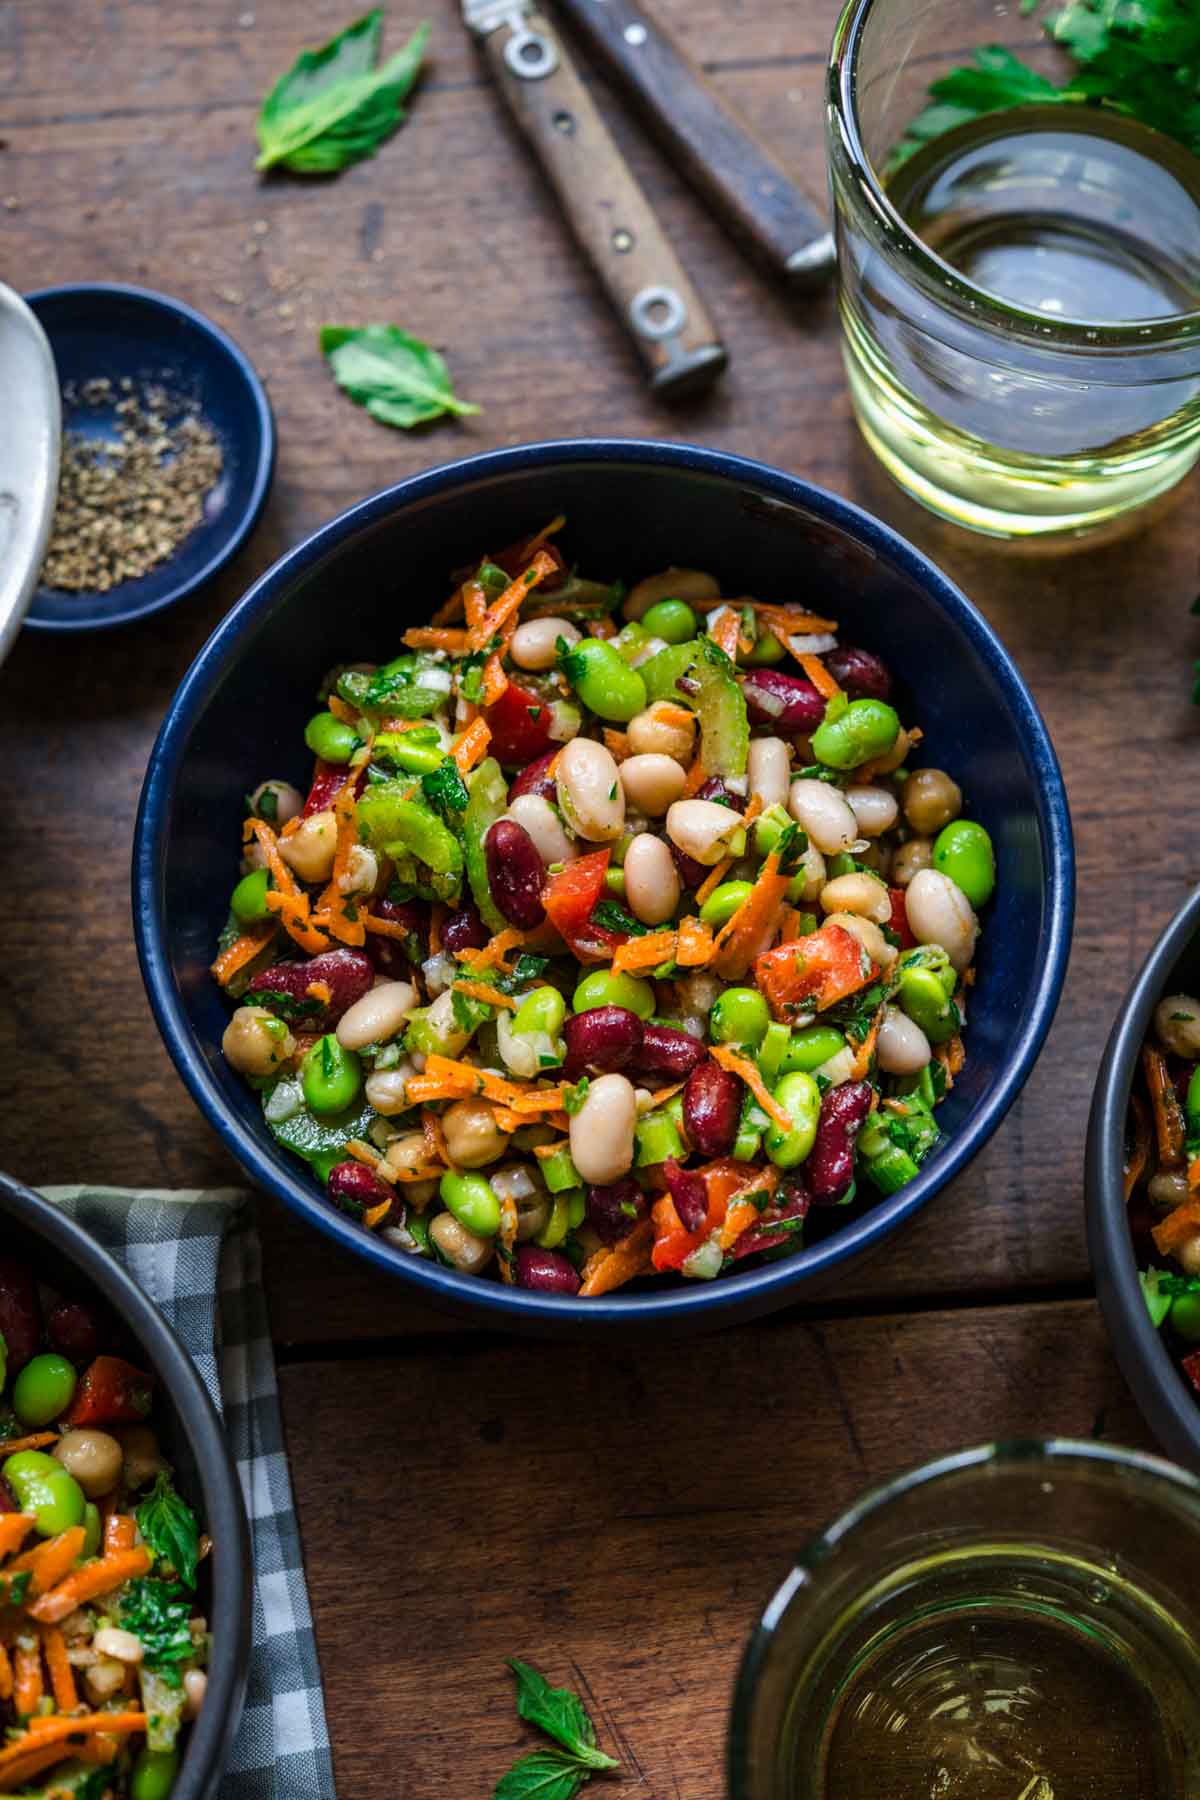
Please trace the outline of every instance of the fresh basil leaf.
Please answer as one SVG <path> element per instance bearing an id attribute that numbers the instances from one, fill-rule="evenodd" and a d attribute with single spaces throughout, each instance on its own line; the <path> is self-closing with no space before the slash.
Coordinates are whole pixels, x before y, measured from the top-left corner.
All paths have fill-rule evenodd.
<path id="1" fill-rule="evenodd" d="M 509 1665 L 517 1680 L 517 1710 L 522 1718 L 540 1727 L 591 1769 L 610 1769 L 619 1766 L 615 1760 L 596 1748 L 594 1726 L 582 1703 L 570 1689 L 552 1687 L 538 1671 L 520 1660 L 509 1658 Z"/>
<path id="2" fill-rule="evenodd" d="M 377 421 L 406 430 L 449 413 L 458 416 L 479 413 L 479 407 L 456 399 L 444 359 L 432 347 L 394 325 L 380 324 L 357 328 L 325 326 L 320 331 L 320 346 L 339 385 Z"/>
<path id="3" fill-rule="evenodd" d="M 160 1472 L 149 1496 L 136 1510 L 136 1519 L 143 1538 L 159 1560 L 170 1567 L 178 1578 L 190 1588 L 194 1588 L 199 1551 L 199 1529 L 195 1515 L 164 1473 Z"/>
<path id="4" fill-rule="evenodd" d="M 493 1800 L 572 1800 L 588 1777 L 589 1770 L 573 1759 L 559 1752 L 542 1750 L 523 1757 L 501 1777 L 493 1792 Z"/>
<path id="5" fill-rule="evenodd" d="M 301 174 L 331 174 L 372 155 L 404 119 L 403 103 L 418 78 L 429 31 L 428 23 L 419 26 L 402 50 L 378 67 L 383 14 L 376 8 L 316 50 L 303 50 L 291 69 L 275 83 L 262 105 L 256 128 L 260 151 L 255 167 L 261 172 L 279 165 Z"/>

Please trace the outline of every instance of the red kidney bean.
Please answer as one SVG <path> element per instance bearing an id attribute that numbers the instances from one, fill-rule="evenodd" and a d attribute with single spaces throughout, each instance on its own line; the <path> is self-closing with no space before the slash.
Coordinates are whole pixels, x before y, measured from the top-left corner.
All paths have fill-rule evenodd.
<path id="1" fill-rule="evenodd" d="M 515 1253 L 515 1269 L 518 1286 L 531 1290 L 570 1295 L 579 1293 L 580 1277 L 568 1258 L 560 1252 L 523 1244 Z"/>
<path id="2" fill-rule="evenodd" d="M 822 657 L 825 667 L 850 698 L 870 697 L 887 700 L 892 690 L 892 678 L 886 664 L 876 654 L 860 648 L 846 645 L 840 645 Z"/>
<path id="3" fill-rule="evenodd" d="M 637 1015 L 628 1009 L 610 1005 L 590 1009 L 567 1017 L 563 1029 L 566 1051 L 564 1073 L 570 1081 L 577 1081 L 584 1075 L 596 1075 L 620 1071 L 637 1060 L 643 1041 L 643 1025 Z"/>
<path id="4" fill-rule="evenodd" d="M 6 1481 L 0 1477 L 0 1515 L 17 1511 L 18 1507 L 14 1496 Z"/>
<path id="5" fill-rule="evenodd" d="M 789 1222 L 805 1219 L 812 1199 L 801 1181 L 792 1176 L 785 1188 L 780 1189 L 780 1203 L 757 1224 L 749 1229 L 739 1237 L 733 1251 L 735 1261 L 753 1254 L 776 1248 L 785 1243 L 797 1244 L 800 1234 Z"/>
<path id="6" fill-rule="evenodd" d="M 373 901 L 371 909 L 376 916 L 402 927 L 408 934 L 407 939 L 399 939 L 372 932 L 368 933 L 364 947 L 376 970 L 390 979 L 407 979 L 411 974 L 413 965 L 421 963 L 428 955 L 430 916 L 428 903 L 422 901 L 398 902 L 383 898 Z"/>
<path id="7" fill-rule="evenodd" d="M 391 1189 L 369 1168 L 353 1159 L 334 1165 L 328 1177 L 327 1190 L 330 1199 L 339 1210 L 360 1221 L 364 1211 L 385 1201 L 389 1202 L 391 1209 L 381 1220 L 379 1224 L 398 1225 L 403 1223 L 405 1215 L 403 1203 L 397 1200 Z"/>
<path id="8" fill-rule="evenodd" d="M 643 1026 L 641 1046 L 634 1059 L 634 1065 L 639 1075 L 668 1077 L 678 1079 L 686 1078 L 707 1056 L 705 1044 L 685 1030 L 649 1024 Z"/>
<path id="9" fill-rule="evenodd" d="M 5 1340 L 9 1378 L 18 1373 L 36 1353 L 40 1345 L 42 1332 L 42 1318 L 36 1283 L 28 1265 L 14 1257 L 0 1255 L 0 1333 Z"/>
<path id="10" fill-rule="evenodd" d="M 683 852 L 673 842 L 668 845 L 683 887 L 692 893 L 701 886 L 711 870 Z"/>
<path id="11" fill-rule="evenodd" d="M 467 904 L 461 907 L 448 917 L 442 927 L 441 936 L 443 951 L 450 955 L 460 950 L 483 948 L 490 939 L 490 935 L 474 905 Z"/>
<path id="12" fill-rule="evenodd" d="M 312 784 L 301 814 L 302 818 L 330 808 L 338 792 L 346 780 L 347 772 L 344 765 L 325 762 L 318 759 L 315 765 Z"/>
<path id="13" fill-rule="evenodd" d="M 708 1058 L 689 1074 L 683 1094 L 683 1116 L 686 1133 L 693 1148 L 702 1155 L 712 1158 L 727 1154 L 736 1138 L 741 1109 L 742 1087 L 737 1077 Z"/>
<path id="14" fill-rule="evenodd" d="M 372 987 L 375 971 L 371 958 L 362 952 L 344 948 L 319 954 L 307 960 L 278 963 L 254 976 L 248 985 L 248 996 L 308 1031 L 325 1032 L 331 1029 L 348 1009 Z M 313 1003 L 307 991 L 310 984 L 322 982 L 330 988 L 332 997 L 328 1004 L 313 1012 L 302 1010 Z M 292 1004 L 275 1004 L 258 996 L 282 992 Z"/>
<path id="15" fill-rule="evenodd" d="M 692 1232 L 698 1231 L 708 1214 L 707 1185 L 703 1176 L 694 1171 L 685 1170 L 675 1159 L 668 1159 L 663 1166 L 664 1174 L 675 1209 L 685 1230 Z"/>
<path id="16" fill-rule="evenodd" d="M 531 837 L 523 827 L 508 819 L 500 819 L 492 825 L 484 841 L 488 879 L 492 898 L 499 911 L 510 924 L 524 931 L 535 929 L 546 917 L 540 894 L 544 879 L 544 865 Z"/>
<path id="17" fill-rule="evenodd" d="M 557 796 L 556 782 L 549 774 L 550 767 L 559 753 L 559 746 L 539 757 L 517 775 L 509 791 L 510 801 L 522 795 L 535 794 L 556 804 Z"/>
<path id="18" fill-rule="evenodd" d="M 823 722 L 825 702 L 816 687 L 806 679 L 768 668 L 753 670 L 744 677 L 742 686 L 751 725 L 768 727 L 781 734 L 810 733 Z"/>
<path id="19" fill-rule="evenodd" d="M 837 1203 L 848 1191 L 854 1176 L 854 1148 L 858 1133 L 870 1110 L 872 1090 L 868 1083 L 859 1081 L 841 1084 L 828 1090 L 822 1100 L 814 1147 L 805 1164 L 805 1173 L 814 1205 L 828 1205 Z"/>
<path id="20" fill-rule="evenodd" d="M 696 798 L 727 805 L 740 813 L 745 811 L 747 803 L 746 799 L 727 786 L 720 777 L 710 777 L 697 791 Z"/>
<path id="21" fill-rule="evenodd" d="M 626 1176 L 614 1184 L 589 1186 L 586 1195 L 586 1218 L 605 1244 L 615 1244 L 628 1235 L 638 1222 L 649 1214 L 649 1201 L 633 1176 Z"/>
<path id="22" fill-rule="evenodd" d="M 102 1346 L 103 1326 L 96 1309 L 87 1302 L 62 1297 L 51 1309 L 46 1320 L 46 1334 L 50 1347 L 77 1365 L 87 1365 L 99 1354 Z"/>

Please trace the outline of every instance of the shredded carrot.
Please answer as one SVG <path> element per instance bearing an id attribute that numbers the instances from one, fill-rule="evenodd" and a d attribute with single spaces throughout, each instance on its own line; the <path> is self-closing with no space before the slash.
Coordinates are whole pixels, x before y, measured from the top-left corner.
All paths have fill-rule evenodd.
<path id="1" fill-rule="evenodd" d="M 98 1732 L 124 1735 L 145 1733 L 149 1722 L 146 1712 L 130 1710 L 126 1712 L 100 1712 L 74 1717 L 45 1716 L 34 1721 L 24 1736 L 0 1749 L 0 1774 L 4 1777 L 6 1786 L 14 1781 L 13 1768 L 31 1753 L 40 1753 L 51 1745 L 81 1735 L 90 1735 Z"/>
<path id="2" fill-rule="evenodd" d="M 372 1170 L 379 1178 L 391 1186 L 397 1179 L 397 1173 L 371 1145 L 360 1139 L 350 1139 L 345 1146 L 347 1155 L 355 1161 Z"/>
<path id="3" fill-rule="evenodd" d="M 491 739 L 491 730 L 484 719 L 478 718 L 470 724 L 459 739 L 452 753 L 453 759 L 460 773 L 465 774 L 483 759 Z"/>
<path id="4" fill-rule="evenodd" d="M 769 1166 L 755 1174 L 749 1182 L 729 1196 L 725 1218 L 721 1228 L 720 1245 L 722 1251 L 728 1251 L 742 1234 L 757 1221 L 760 1215 L 760 1208 L 750 1196 L 766 1193 L 768 1204 L 777 1187 L 780 1176 L 776 1168 Z"/>
<path id="5" fill-rule="evenodd" d="M 741 608 L 747 607 L 768 617 L 773 614 L 781 623 L 783 636 L 836 632 L 838 628 L 838 621 L 788 607 L 776 602 L 762 602 L 749 597 L 741 597 L 736 604 Z"/>
<path id="6" fill-rule="evenodd" d="M 797 658 L 806 675 L 821 696 L 827 700 L 831 699 L 841 691 L 837 682 L 817 656 L 809 654 L 801 654 Z"/>
<path id="7" fill-rule="evenodd" d="M 1152 1229 L 1152 1237 L 1160 1253 L 1169 1254 L 1200 1229 L 1200 1199 L 1189 1199 L 1174 1209 Z"/>
<path id="8" fill-rule="evenodd" d="M 58 1440 L 55 1432 L 36 1432 L 0 1443 L 0 1452 L 5 1458 L 18 1452 L 42 1449 Z"/>
<path id="9" fill-rule="evenodd" d="M 113 1511 L 105 1522 L 103 1538 L 103 1548 L 105 1553 L 134 1548 L 136 1536 L 136 1520 L 131 1516 Z"/>
<path id="10" fill-rule="evenodd" d="M 274 920 L 266 920 L 244 932 L 215 959 L 211 966 L 211 972 L 220 985 L 226 986 L 235 974 L 253 960 L 275 935 L 278 926 Z"/>
<path id="11" fill-rule="evenodd" d="M 509 685 L 509 679 L 505 672 L 498 652 L 493 652 L 486 660 L 482 674 L 482 702 L 485 707 L 489 707 L 499 700 Z"/>
<path id="12" fill-rule="evenodd" d="M 330 939 L 309 924 L 309 902 L 307 894 L 301 891 L 292 872 L 281 858 L 275 835 L 266 821 L 255 819 L 247 822 L 264 852 L 274 887 L 266 894 L 266 904 L 269 910 L 278 914 L 287 932 L 302 948 L 316 953 L 329 947 Z"/>
<path id="13" fill-rule="evenodd" d="M 698 753 L 693 761 L 686 778 L 683 793 L 683 798 L 689 798 L 695 795 L 699 788 L 703 786 L 708 777 L 708 772 L 705 767 L 702 759 L 702 755 Z"/>
<path id="14" fill-rule="evenodd" d="M 406 940 L 411 934 L 411 927 L 402 923 L 384 919 L 360 910 L 359 916 L 366 932 L 398 940 Z"/>
<path id="15" fill-rule="evenodd" d="M 30 1571 L 30 1598 L 36 1598 L 53 1587 L 69 1573 L 83 1550 L 85 1538 L 84 1528 L 78 1525 L 43 1542 L 9 1564 L 5 1570 L 6 1574 Z"/>
<path id="16" fill-rule="evenodd" d="M 536 1157 L 541 1160 L 546 1160 L 553 1157 L 563 1150 L 569 1147 L 567 1140 L 563 1139 L 546 1144 L 536 1145 L 533 1152 Z"/>
<path id="17" fill-rule="evenodd" d="M 696 715 L 689 709 L 672 701 L 660 701 L 655 704 L 655 717 L 660 723 L 680 729 L 693 730 L 696 723 Z"/>
<path id="18" fill-rule="evenodd" d="M 464 583 L 460 591 L 467 627 L 472 628 L 482 620 L 487 608 L 487 594 L 481 583 L 475 578 Z M 443 622 L 435 619 L 435 625 Z"/>
<path id="19" fill-rule="evenodd" d="M 1187 1172 L 1187 1182 L 1190 1191 L 1195 1192 L 1200 1191 L 1200 1155 L 1193 1158 L 1189 1164 Z"/>
<path id="20" fill-rule="evenodd" d="M 518 1210 L 515 1199 L 506 1187 L 500 1197 L 501 1219 L 498 1233 L 499 1259 L 502 1281 L 509 1286 L 514 1284 L 513 1252 L 516 1241 L 519 1223 Z"/>
<path id="21" fill-rule="evenodd" d="M 430 623 L 435 627 L 451 625 L 464 614 L 466 589 L 478 583 L 466 582 L 454 591 L 443 605 L 434 612 Z"/>
<path id="22" fill-rule="evenodd" d="M 90 1600 L 111 1592 L 126 1581 L 147 1574 L 152 1564 L 152 1555 L 144 1545 L 129 1550 L 112 1553 L 85 1564 L 27 1608 L 30 1615 L 41 1623 L 58 1623 L 77 1607 Z"/>
<path id="23" fill-rule="evenodd" d="M 7 1650 L 4 1645 L 0 1642 L 0 1701 L 9 1701 L 12 1697 L 14 1683 L 12 1665 Z"/>
<path id="24" fill-rule="evenodd" d="M 951 1039 L 938 1047 L 938 1057 L 946 1071 L 949 1078 L 956 1076 L 965 1065 L 965 1052 L 961 1036 L 956 1034 Z"/>
<path id="25" fill-rule="evenodd" d="M 412 628 L 404 634 L 403 641 L 407 647 L 416 650 L 445 650 L 450 656 L 464 656 L 471 647 L 470 640 L 472 633 L 466 630 L 438 627 Z"/>
<path id="26" fill-rule="evenodd" d="M 791 876 L 780 873 L 779 850 L 772 850 L 764 862 L 749 894 L 716 936 L 710 962 L 716 973 L 728 980 L 740 979 L 748 970 L 756 957 L 768 949 L 779 928 Z"/>
<path id="27" fill-rule="evenodd" d="M 515 1009 L 518 1003 L 515 998 L 485 983 L 468 980 L 457 979 L 454 983 L 454 990 L 483 1003 L 504 1009 Z"/>
<path id="28" fill-rule="evenodd" d="M 427 1110 L 421 1114 L 421 1127 L 425 1142 L 425 1155 L 429 1163 L 453 1167 L 441 1122 L 437 1115 Z"/>
<path id="29" fill-rule="evenodd" d="M 45 1629 L 42 1635 L 45 1659 L 57 1710 L 61 1713 L 72 1713 L 78 1704 L 78 1699 L 73 1672 L 67 1654 L 66 1644 L 61 1630 L 56 1625 Z"/>
<path id="30" fill-rule="evenodd" d="M 739 621 L 737 613 L 726 604 L 719 610 L 717 619 L 709 628 L 708 635 L 732 661 L 736 661 L 739 633 Z"/>
<path id="31" fill-rule="evenodd" d="M 429 926 L 429 944 L 431 956 L 440 954 L 442 949 L 442 927 L 447 916 L 447 909 L 439 903 L 435 903 L 431 908 Z"/>
<path id="32" fill-rule="evenodd" d="M 17 1642 L 15 1647 L 14 1668 L 14 1704 L 17 1715 L 27 1717 L 35 1713 L 44 1691 L 40 1643 L 35 1640 L 31 1642 Z M 0 1751 L 0 1770 L 3 1769 L 4 1753 Z"/>
<path id="33" fill-rule="evenodd" d="M 35 1522 L 33 1517 L 17 1512 L 0 1514 L 0 1561 L 18 1550 L 28 1534 L 33 1530 Z"/>
<path id="34" fill-rule="evenodd" d="M 566 525 L 566 514 L 559 513 L 555 516 L 522 546 L 521 556 L 522 560 L 530 556 L 544 544 L 549 538 L 558 534 Z"/>
<path id="35" fill-rule="evenodd" d="M 675 960 L 680 967 L 689 968 L 704 966 L 711 954 L 713 946 L 713 935 L 710 927 L 689 914 L 679 922 Z"/>
<path id="36" fill-rule="evenodd" d="M 19 1741 L 23 1754 L 6 1764 L 0 1762 L 0 1772 L 5 1786 L 11 1789 L 21 1786 L 54 1764 L 62 1761 L 73 1754 L 70 1745 L 55 1742 L 45 1743 L 42 1733 L 35 1736 L 28 1735 Z"/>
<path id="37" fill-rule="evenodd" d="M 624 971 L 652 969 L 662 963 L 673 960 L 677 943 L 677 933 L 673 930 L 665 930 L 632 938 L 618 948 L 614 954 L 612 966 L 614 974 Z"/>
<path id="38" fill-rule="evenodd" d="M 743 824 L 748 827 L 759 817 L 763 810 L 763 802 L 760 794 L 754 793 L 750 797 L 743 816 Z"/>
<path id="39" fill-rule="evenodd" d="M 389 1197 L 366 1209 L 362 1216 L 362 1224 L 365 1229 L 372 1230 L 385 1219 L 390 1212 L 393 1204 Z"/>
<path id="40" fill-rule="evenodd" d="M 492 1103 L 492 1112 L 497 1129 L 507 1134 L 511 1134 L 525 1126 L 528 1121 L 525 1117 L 508 1109 L 499 1103 Z"/>
<path id="41" fill-rule="evenodd" d="M 333 996 L 332 990 L 328 983 L 318 980 L 309 983 L 305 990 L 306 997 L 312 998 L 327 1006 L 331 1003 Z"/>
<path id="42" fill-rule="evenodd" d="M 477 1083 L 465 1084 L 460 1080 L 455 1080 L 423 1074 L 419 1074 L 409 1079 L 406 1085 L 406 1097 L 412 1104 L 425 1105 L 443 1101 L 451 1101 L 471 1097 L 479 1092 Z"/>
<path id="43" fill-rule="evenodd" d="M 563 1107 L 564 1091 L 560 1085 L 549 1089 L 527 1090 L 518 1094 L 512 1105 L 512 1110 L 519 1115 L 535 1114 L 545 1112 L 557 1113 Z"/>
<path id="44" fill-rule="evenodd" d="M 1132 1142 L 1128 1143 L 1124 1166 L 1124 1197 L 1127 1203 L 1149 1162 L 1150 1148 L 1150 1127 L 1145 1105 L 1140 1096 L 1135 1093 L 1130 1095 L 1130 1112 L 1132 1116 Z M 1192 1185 L 1192 1171 L 1200 1165 L 1200 1158 L 1189 1167 L 1188 1175 L 1189 1189 Z"/>
<path id="45" fill-rule="evenodd" d="M 618 765 L 629 758 L 631 752 L 627 733 L 604 727 L 603 736 L 605 745 Z"/>
<path id="46" fill-rule="evenodd" d="M 1182 1111 L 1163 1055 L 1151 1045 L 1145 1045 L 1142 1052 L 1143 1067 L 1152 1108 L 1160 1164 L 1168 1168 L 1177 1167 L 1183 1163 L 1185 1155 L 1185 1128 Z"/>
<path id="47" fill-rule="evenodd" d="M 513 927 L 507 927 L 496 935 L 480 950 L 467 950 L 455 952 L 456 958 L 465 961 L 469 960 L 477 972 L 495 966 L 507 971 L 511 966 L 505 960 L 508 951 L 527 941 L 526 934 Z"/>
<path id="48" fill-rule="evenodd" d="M 798 909 L 790 906 L 785 906 L 783 910 L 780 937 L 780 943 L 787 943 L 795 941 L 801 934 L 801 915 Z"/>
<path id="49" fill-rule="evenodd" d="M 679 1081 L 651 1093 L 651 1106 L 656 1108 L 664 1104 L 685 1086 L 685 1082 Z"/>
<path id="50" fill-rule="evenodd" d="M 330 878 L 319 899 L 313 922 L 326 925 L 332 937 L 350 947 L 361 947 L 365 940 L 365 929 L 360 916 L 350 917 L 350 897 L 344 890 L 343 884 L 349 872 L 351 854 L 358 842 L 357 823 L 357 791 L 358 773 L 354 771 L 349 774 L 337 793 L 333 806 L 337 829 L 335 851 Z"/>
<path id="51" fill-rule="evenodd" d="M 339 720 L 352 726 L 356 725 L 359 717 L 355 710 L 336 694 L 330 694 L 327 699 L 326 704 L 329 711 Z"/>
<path id="52" fill-rule="evenodd" d="M 537 550 L 527 568 L 511 582 L 505 591 L 490 607 L 481 620 L 465 633 L 464 651 L 477 651 L 483 649 L 511 616 L 517 613 L 525 596 L 546 577 L 557 572 L 559 565 L 545 550 Z"/>
<path id="53" fill-rule="evenodd" d="M 774 1099 L 767 1088 L 755 1064 L 727 1045 L 709 1045 L 709 1053 L 719 1066 L 738 1076 L 750 1090 L 758 1104 L 781 1130 L 790 1133 L 794 1127 L 792 1119 Z"/>
<path id="54" fill-rule="evenodd" d="M 735 859 L 729 856 L 714 866 L 696 891 L 695 899 L 701 906 L 725 879 Z"/>
<path id="55" fill-rule="evenodd" d="M 881 1003 L 874 1017 L 863 1041 L 856 1049 L 853 1062 L 851 1080 L 860 1081 L 867 1075 L 875 1049 L 883 1016 L 884 1008 Z"/>
<path id="56" fill-rule="evenodd" d="M 597 1252 L 585 1265 L 579 1294 L 581 1298 L 597 1297 L 614 1290 L 640 1275 L 652 1272 L 650 1256 L 654 1235 L 654 1223 L 651 1217 L 640 1221 L 628 1235 L 614 1246 Z"/>

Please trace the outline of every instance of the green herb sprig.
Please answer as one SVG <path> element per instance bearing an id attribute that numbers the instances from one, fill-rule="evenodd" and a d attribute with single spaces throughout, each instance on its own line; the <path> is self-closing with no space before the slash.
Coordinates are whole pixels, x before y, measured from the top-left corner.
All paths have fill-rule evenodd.
<path id="1" fill-rule="evenodd" d="M 569 1689 L 552 1687 L 535 1668 L 517 1659 L 508 1660 L 517 1682 L 517 1709 L 520 1717 L 535 1725 L 555 1741 L 559 1748 L 537 1750 L 519 1759 L 497 1782 L 492 1800 L 571 1800 L 594 1774 L 618 1770 L 618 1761 L 597 1748 L 594 1724 L 579 1698 Z"/>
<path id="2" fill-rule="evenodd" d="M 375 324 L 360 328 L 326 325 L 320 330 L 320 346 L 340 387 L 380 423 L 407 430 L 447 414 L 462 416 L 477 414 L 481 408 L 456 398 L 444 359 L 433 347 L 392 324 Z"/>
<path id="3" fill-rule="evenodd" d="M 379 65 L 383 10 L 375 8 L 316 50 L 303 50 L 290 70 L 277 81 L 263 101 L 256 127 L 260 153 L 254 166 L 261 172 L 279 166 L 300 174 L 331 174 L 372 155 L 405 118 L 403 104 L 419 76 L 430 27 L 422 23 L 400 51 Z"/>
<path id="4" fill-rule="evenodd" d="M 160 1473 L 150 1494 L 136 1510 L 136 1519 L 143 1539 L 155 1555 L 157 1561 L 169 1569 L 189 1588 L 194 1588 L 199 1552 L 199 1529 L 196 1516 L 165 1474 Z"/>

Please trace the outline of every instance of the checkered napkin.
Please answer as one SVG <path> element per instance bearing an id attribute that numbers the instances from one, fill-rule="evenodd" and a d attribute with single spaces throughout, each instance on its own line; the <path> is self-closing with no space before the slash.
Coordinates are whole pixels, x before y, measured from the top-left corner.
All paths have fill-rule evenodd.
<path id="1" fill-rule="evenodd" d="M 238 1471 L 251 1524 L 256 1581 L 253 1611 L 253 1647 L 245 1707 L 219 1800 L 336 1800 L 318 1661 L 286 1457 L 261 1271 L 260 1246 L 247 1194 L 231 1189 L 158 1191 L 73 1186 L 42 1189 L 117 1258 L 162 1313 L 193 1359 L 223 1420 Z"/>

